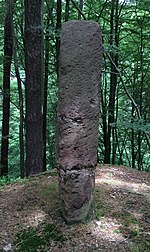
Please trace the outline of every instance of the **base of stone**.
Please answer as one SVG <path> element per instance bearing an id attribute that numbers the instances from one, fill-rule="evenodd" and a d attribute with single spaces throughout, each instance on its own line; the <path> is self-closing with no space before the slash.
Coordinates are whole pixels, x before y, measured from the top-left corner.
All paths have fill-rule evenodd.
<path id="1" fill-rule="evenodd" d="M 93 198 L 93 194 L 95 183 L 95 168 L 86 168 L 88 167 L 77 170 L 66 170 L 58 169 L 59 177 L 60 194 L 62 202 L 62 213 L 65 220 L 68 224 L 71 224 L 85 220 L 88 214 Z"/>

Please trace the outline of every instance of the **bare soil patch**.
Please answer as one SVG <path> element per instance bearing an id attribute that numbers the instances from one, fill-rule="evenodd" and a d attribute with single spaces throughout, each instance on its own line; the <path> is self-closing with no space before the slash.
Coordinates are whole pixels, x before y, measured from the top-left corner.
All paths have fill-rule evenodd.
<path id="1" fill-rule="evenodd" d="M 82 223 L 70 226 L 66 225 L 61 216 L 61 208 L 60 204 L 57 177 L 55 172 L 50 172 L 19 182 L 3 186 L 0 190 L 0 251 L 41 252 L 60 252 L 90 252 L 94 251 L 113 252 L 150 252 L 150 174 L 125 167 L 118 166 L 98 166 L 96 170 L 96 183 L 94 201 L 88 219 Z"/>

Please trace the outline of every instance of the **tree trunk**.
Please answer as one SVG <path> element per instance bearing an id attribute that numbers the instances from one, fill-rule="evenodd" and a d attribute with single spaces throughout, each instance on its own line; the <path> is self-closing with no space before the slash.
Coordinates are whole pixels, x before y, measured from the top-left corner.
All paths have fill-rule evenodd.
<path id="1" fill-rule="evenodd" d="M 106 154 L 107 138 L 107 128 L 108 130 L 107 123 L 107 86 L 108 86 L 106 73 L 107 71 L 107 67 L 106 58 L 104 54 L 104 75 L 103 82 L 104 82 L 103 84 L 104 88 L 102 89 L 101 87 L 101 96 L 102 112 L 101 116 L 102 118 L 102 123 L 103 127 L 102 125 L 103 130 L 104 148 L 104 161 L 106 164 L 105 160 Z"/>
<path id="2" fill-rule="evenodd" d="M 59 58 L 60 42 L 60 38 L 61 22 L 61 15 L 62 7 L 61 0 L 57 0 L 57 15 L 56 30 L 56 66 L 57 78 L 59 75 Z"/>
<path id="3" fill-rule="evenodd" d="M 116 102 L 116 111 L 114 121 L 114 125 L 112 129 L 112 142 L 113 140 L 112 145 L 112 151 L 113 149 L 112 154 L 112 164 L 116 164 L 116 159 L 117 145 L 119 149 L 119 144 L 117 134 L 118 134 L 117 131 L 116 123 L 118 119 L 118 91 L 117 89 Z M 118 60 L 117 63 L 118 65 Z"/>
<path id="4" fill-rule="evenodd" d="M 50 46 L 50 37 L 49 32 L 50 20 L 51 20 L 53 24 L 52 18 L 52 14 L 53 8 L 49 7 L 49 11 L 47 19 L 46 29 L 45 42 L 45 63 L 44 68 L 45 66 L 44 73 L 44 94 L 43 111 L 43 147 L 44 145 L 43 152 L 43 171 L 46 171 L 46 138 L 46 134 L 47 116 L 47 94 L 48 84 L 49 68 L 49 64 Z"/>
<path id="5" fill-rule="evenodd" d="M 43 36 L 42 17 L 43 1 L 41 0 L 33 1 L 35 0 L 27 0 L 24 2 L 25 6 L 25 60 L 26 82 L 26 142 L 26 174 L 27 176 L 31 175 L 36 174 L 43 171 L 43 110 L 43 50 Z"/>
<path id="6" fill-rule="evenodd" d="M 21 178 L 24 178 L 25 173 L 24 162 L 24 117 L 23 112 L 24 114 L 23 98 L 22 85 L 19 70 L 17 55 L 16 42 L 16 37 L 13 30 L 14 43 L 13 44 L 13 54 L 15 70 L 16 75 L 18 84 L 19 103 L 20 121 L 19 130 L 19 134 L 20 152 L 20 170 Z"/>
<path id="7" fill-rule="evenodd" d="M 134 135 L 135 135 L 133 127 L 131 130 L 131 146 L 132 160 L 132 168 L 135 168 L 135 149 L 134 145 L 135 143 L 135 139 Z M 134 107 L 132 103 L 132 113 L 131 117 L 132 116 L 131 121 L 133 124 L 134 120 L 133 122 L 134 114 Z"/>
<path id="8" fill-rule="evenodd" d="M 113 122 L 114 114 L 113 115 L 114 107 L 114 97 L 115 93 L 114 92 L 115 78 L 113 74 L 115 71 L 113 64 L 111 62 L 111 69 L 110 82 L 110 86 L 109 103 L 109 107 L 108 124 L 108 128 L 106 138 L 105 152 L 104 163 L 110 163 L 111 147 L 111 125 L 109 125 Z M 113 47 L 114 41 L 114 22 L 115 4 L 115 0 L 112 0 L 111 3 L 112 3 L 110 19 L 110 46 Z M 113 60 L 113 54 L 111 51 L 111 57 Z"/>
<path id="9" fill-rule="evenodd" d="M 143 97 L 143 93 L 144 79 L 143 62 L 143 23 L 144 19 L 142 20 L 141 18 L 140 23 L 140 70 L 141 74 L 140 89 L 139 106 L 140 113 L 142 116 L 143 110 L 142 112 L 143 108 L 143 103 L 142 105 Z M 141 134 L 142 136 L 141 129 L 138 134 L 138 170 L 143 170 L 141 169 L 142 165 L 142 154 L 141 145 L 142 139 Z"/>
<path id="10" fill-rule="evenodd" d="M 69 6 L 70 0 L 66 0 L 65 13 L 65 22 L 69 20 Z"/>
<path id="11" fill-rule="evenodd" d="M 4 57 L 3 86 L 3 107 L 2 126 L 2 130 L 1 151 L 1 168 L 0 175 L 3 176 L 7 176 L 8 174 L 8 151 L 9 133 L 9 129 L 10 109 L 10 84 L 11 64 L 12 61 L 13 43 L 12 20 L 12 9 L 13 1 L 11 0 L 7 0 L 5 1 L 6 7 L 6 12 L 4 24 Z"/>
<path id="12" fill-rule="evenodd" d="M 115 122 L 115 114 L 114 116 L 115 110 L 115 99 L 116 95 L 117 77 L 117 73 L 114 65 L 111 61 L 111 68 L 110 83 L 109 100 L 109 104 L 108 123 L 108 129 L 106 139 L 105 154 L 104 163 L 110 163 L 111 161 L 111 136 L 115 134 L 115 132 L 114 131 L 112 135 L 112 131 L 114 130 L 113 125 Z M 110 22 L 110 45 L 112 48 L 110 55 L 116 66 L 118 66 L 118 55 L 117 51 L 115 52 L 113 52 L 114 48 L 112 47 L 118 47 L 119 42 L 118 27 L 118 18 L 119 20 L 118 13 L 118 0 L 112 0 L 112 4 Z M 113 148 L 113 152 L 115 151 L 115 148 Z M 115 157 L 115 153 L 113 153 L 113 157 L 114 155 Z M 114 164 L 114 162 L 116 161 L 112 160 Z"/>
<path id="13" fill-rule="evenodd" d="M 78 20 L 81 20 L 81 14 L 83 7 L 83 0 L 80 0 L 79 3 L 79 7 L 80 11 L 78 11 Z"/>

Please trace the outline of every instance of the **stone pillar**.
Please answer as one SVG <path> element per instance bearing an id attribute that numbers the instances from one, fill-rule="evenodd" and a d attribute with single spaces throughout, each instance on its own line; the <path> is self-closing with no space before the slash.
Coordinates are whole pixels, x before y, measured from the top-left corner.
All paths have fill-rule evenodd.
<path id="1" fill-rule="evenodd" d="M 88 213 L 92 200 L 95 181 L 95 169 L 97 161 L 98 134 L 99 114 L 100 80 L 102 56 L 102 46 L 100 29 L 98 23 L 91 21 L 70 21 L 63 24 L 61 36 L 60 55 L 58 101 L 57 123 L 56 130 L 56 159 L 59 177 L 60 192 L 62 203 L 62 210 L 64 218 L 68 223 L 72 223 L 84 220 Z"/>

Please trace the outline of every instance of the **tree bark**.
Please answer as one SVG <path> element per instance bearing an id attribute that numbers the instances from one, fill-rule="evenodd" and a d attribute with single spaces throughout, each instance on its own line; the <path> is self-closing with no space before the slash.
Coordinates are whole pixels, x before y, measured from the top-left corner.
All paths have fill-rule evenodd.
<path id="1" fill-rule="evenodd" d="M 26 176 L 36 174 L 43 171 L 43 29 L 42 25 L 43 9 L 43 1 L 41 0 L 33 1 L 35 0 L 27 0 L 24 2 L 25 6 L 25 61 L 26 83 L 26 136 Z"/>
<path id="2" fill-rule="evenodd" d="M 115 133 L 114 131 L 114 127 L 115 126 L 111 125 L 115 123 L 115 99 L 116 95 L 117 79 L 117 72 L 113 63 L 111 61 L 111 68 L 110 83 L 109 100 L 108 123 L 108 129 L 106 139 L 105 154 L 104 163 L 110 163 L 111 161 L 111 154 L 112 146 L 111 136 L 113 137 Z M 112 0 L 112 4 L 110 20 L 110 46 L 112 47 L 111 52 L 110 54 L 113 61 L 114 61 L 116 66 L 118 66 L 118 53 L 113 51 L 114 50 L 113 46 L 118 47 L 119 42 L 118 27 L 118 2 L 119 4 L 118 0 Z M 113 148 L 113 152 L 112 154 L 113 158 L 112 159 L 113 163 L 115 162 L 114 157 L 115 155 L 114 150 L 115 152 L 115 148 Z"/>
<path id="3" fill-rule="evenodd" d="M 65 22 L 69 20 L 69 6 L 70 0 L 66 0 L 65 13 Z"/>
<path id="4" fill-rule="evenodd" d="M 8 174 L 8 154 L 9 134 L 9 130 L 10 110 L 10 83 L 11 65 L 12 61 L 13 45 L 13 41 L 12 20 L 12 9 L 13 1 L 11 0 L 7 0 L 5 1 L 6 7 L 6 11 L 4 25 L 4 57 L 3 86 L 3 105 L 2 126 L 2 130 L 1 151 L 1 168 L 0 175 L 3 176 L 7 176 Z"/>
<path id="5" fill-rule="evenodd" d="M 80 0 L 79 3 L 79 7 L 80 11 L 78 11 L 78 20 L 81 20 L 82 15 L 81 14 L 83 7 L 83 0 Z"/>
<path id="6" fill-rule="evenodd" d="M 141 75 L 140 88 L 139 105 L 140 114 L 142 115 L 143 113 L 143 93 L 144 79 L 143 62 L 143 21 L 141 18 L 140 23 L 140 69 Z M 142 152 L 141 154 L 142 150 L 141 148 L 142 138 L 142 134 L 141 130 L 139 130 L 138 137 L 138 170 L 142 170 Z"/>
<path id="7" fill-rule="evenodd" d="M 44 73 L 44 94 L 43 111 L 43 147 L 44 145 L 43 152 L 43 171 L 46 171 L 46 145 L 47 139 L 46 134 L 47 132 L 46 133 L 47 126 L 46 128 L 47 122 L 47 99 L 48 91 L 47 93 L 48 88 L 48 84 L 49 70 L 49 66 L 50 48 L 50 37 L 49 33 L 50 19 L 53 24 L 52 15 L 53 8 L 49 7 L 47 19 L 46 29 L 45 40 L 45 56 Z"/>
<path id="8" fill-rule="evenodd" d="M 18 85 L 19 103 L 19 110 L 20 116 L 19 121 L 19 134 L 20 152 L 20 172 L 21 178 L 24 178 L 25 173 L 24 160 L 24 111 L 23 96 L 22 87 L 22 83 L 19 71 L 18 60 L 17 56 L 16 41 L 16 37 L 13 28 L 13 36 L 14 40 L 13 47 L 13 54 L 14 62 L 15 72 L 17 79 Z"/>
<path id="9" fill-rule="evenodd" d="M 61 19 L 62 5 L 61 0 L 57 0 L 57 15 L 56 30 L 56 67 L 57 77 L 59 77 L 59 59 L 60 43 L 60 37 L 61 23 Z"/>

